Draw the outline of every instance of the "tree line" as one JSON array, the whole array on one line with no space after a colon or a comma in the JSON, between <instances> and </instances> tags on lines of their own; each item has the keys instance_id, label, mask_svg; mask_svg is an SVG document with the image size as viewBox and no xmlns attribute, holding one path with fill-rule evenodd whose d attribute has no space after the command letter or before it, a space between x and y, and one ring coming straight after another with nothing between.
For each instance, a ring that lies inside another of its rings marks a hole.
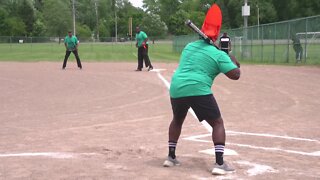
<instances>
[{"instance_id":1,"label":"tree line","mask_svg":"<svg viewBox=\"0 0 320 180\"><path fill-rule=\"evenodd\" d=\"M223 29L238 28L243 25L243 18L241 14L241 8L243 5L243 0L143 0L143 8L134 7L128 0L0 0L0 36L30 36L34 37L51 36L65 36L66 32L73 29L73 15L75 16L76 30L77 36L98 38L101 37L125 37L130 36L131 21L134 36L135 27L139 26L151 36L158 37L169 35L181 35L193 33L188 29L184 25L185 20L190 19L198 26L202 25L206 12L215 1L221 8L223 15ZM248 26L253 25L269 23L303 17L319 15L320 4L320 0L248 0L248 5L250 5L250 15L248 19Z\"/></svg>"}]
</instances>

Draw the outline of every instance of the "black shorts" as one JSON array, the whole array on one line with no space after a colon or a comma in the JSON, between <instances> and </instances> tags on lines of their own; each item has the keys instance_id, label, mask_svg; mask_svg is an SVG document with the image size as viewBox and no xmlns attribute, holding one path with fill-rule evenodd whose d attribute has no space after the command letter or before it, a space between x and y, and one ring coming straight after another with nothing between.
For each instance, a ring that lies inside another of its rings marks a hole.
<instances>
[{"instance_id":1,"label":"black shorts","mask_svg":"<svg viewBox=\"0 0 320 180\"><path fill-rule=\"evenodd\" d=\"M196 96L185 97L179 98L171 98L171 102L173 113L174 118L180 120L185 118L187 114L189 108L191 107L195 113L197 117L200 122L204 120L215 120L221 117L221 114L217 103L213 95L211 93L210 95Z\"/></svg>"}]
</instances>

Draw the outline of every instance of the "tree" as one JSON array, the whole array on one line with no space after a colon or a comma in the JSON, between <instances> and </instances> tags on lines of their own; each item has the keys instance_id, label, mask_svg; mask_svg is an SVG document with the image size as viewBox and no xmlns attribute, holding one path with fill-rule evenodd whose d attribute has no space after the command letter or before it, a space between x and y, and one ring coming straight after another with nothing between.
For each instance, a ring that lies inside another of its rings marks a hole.
<instances>
[{"instance_id":1,"label":"tree","mask_svg":"<svg viewBox=\"0 0 320 180\"><path fill-rule=\"evenodd\" d=\"M160 16L155 14L146 14L143 18L141 24L142 29L148 34L149 38L155 39L155 37L162 37L166 35L168 29L166 25L163 21L162 22Z\"/></svg>"},{"instance_id":2,"label":"tree","mask_svg":"<svg viewBox=\"0 0 320 180\"><path fill-rule=\"evenodd\" d=\"M43 11L45 21L48 31L47 35L50 35L57 36L61 37L66 34L67 31L72 29L72 18L70 6L70 2L69 1L59 0L44 0L44 4Z\"/></svg>"},{"instance_id":3,"label":"tree","mask_svg":"<svg viewBox=\"0 0 320 180\"><path fill-rule=\"evenodd\" d=\"M26 26L26 29L27 35L32 35L33 30L33 26L36 20L35 19L35 15L33 6L29 0L24 0L18 5L17 12L18 10L18 15L23 21Z\"/></svg>"},{"instance_id":4,"label":"tree","mask_svg":"<svg viewBox=\"0 0 320 180\"><path fill-rule=\"evenodd\" d=\"M159 15L160 15L160 5L159 0L143 0L143 5L142 7L146 9L146 11L145 9L146 13L154 14Z\"/></svg>"},{"instance_id":5,"label":"tree","mask_svg":"<svg viewBox=\"0 0 320 180\"><path fill-rule=\"evenodd\" d=\"M77 36L78 38L85 37L91 37L92 33L91 29L86 25L81 24L77 24Z\"/></svg>"},{"instance_id":6,"label":"tree","mask_svg":"<svg viewBox=\"0 0 320 180\"><path fill-rule=\"evenodd\" d=\"M186 11L182 10L179 10L173 15L169 18L168 22L168 26L169 32L170 32L175 35L184 35L190 33L190 31L187 27L186 29L185 23L186 19L189 19L189 15Z\"/></svg>"},{"instance_id":7,"label":"tree","mask_svg":"<svg viewBox=\"0 0 320 180\"><path fill-rule=\"evenodd\" d=\"M177 14L177 13L180 9L179 7L181 4L180 0L159 0L160 6L160 14L161 20L163 20L167 25L169 29L169 32L172 32L173 29L170 28L170 22L169 22L172 16L173 15ZM171 22L171 24L174 24L174 22ZM185 12L187 12L186 10Z\"/></svg>"},{"instance_id":8,"label":"tree","mask_svg":"<svg viewBox=\"0 0 320 180\"><path fill-rule=\"evenodd\" d=\"M6 10L2 8L0 8L0 36L3 35L1 36L5 35L6 31L5 33L6 28L5 30L6 27L5 22L8 17L8 14Z\"/></svg>"},{"instance_id":9,"label":"tree","mask_svg":"<svg viewBox=\"0 0 320 180\"><path fill-rule=\"evenodd\" d=\"M14 36L25 36L27 32L26 29L26 27L22 19L17 17L10 17L6 19L4 23L5 25L5 35Z\"/></svg>"}]
</instances>

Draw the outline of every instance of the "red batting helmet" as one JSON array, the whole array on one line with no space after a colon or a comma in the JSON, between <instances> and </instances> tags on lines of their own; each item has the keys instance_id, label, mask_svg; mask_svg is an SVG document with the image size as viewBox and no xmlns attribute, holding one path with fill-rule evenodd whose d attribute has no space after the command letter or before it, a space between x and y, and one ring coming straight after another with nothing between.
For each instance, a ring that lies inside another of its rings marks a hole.
<instances>
[{"instance_id":1,"label":"red batting helmet","mask_svg":"<svg viewBox=\"0 0 320 180\"><path fill-rule=\"evenodd\" d=\"M213 40L217 40L218 36L219 36L222 22L222 14L220 9L218 5L214 3L208 11L203 24L202 27L201 31Z\"/></svg>"}]
</instances>

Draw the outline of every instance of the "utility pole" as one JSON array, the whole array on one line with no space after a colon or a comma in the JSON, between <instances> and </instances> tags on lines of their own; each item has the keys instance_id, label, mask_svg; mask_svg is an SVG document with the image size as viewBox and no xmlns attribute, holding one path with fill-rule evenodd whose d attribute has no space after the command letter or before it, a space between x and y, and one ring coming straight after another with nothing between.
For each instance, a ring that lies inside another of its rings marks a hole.
<instances>
[{"instance_id":1,"label":"utility pole","mask_svg":"<svg viewBox=\"0 0 320 180\"><path fill-rule=\"evenodd\" d=\"M76 29L75 16L75 0L72 0L72 4L73 18L73 32L75 36L76 34Z\"/></svg>"},{"instance_id":2,"label":"utility pole","mask_svg":"<svg viewBox=\"0 0 320 180\"><path fill-rule=\"evenodd\" d=\"M117 42L117 37L118 39L117 34L117 20L116 5L116 0L112 0L114 11L115 25L115 42Z\"/></svg>"},{"instance_id":3,"label":"utility pole","mask_svg":"<svg viewBox=\"0 0 320 180\"><path fill-rule=\"evenodd\" d=\"M259 41L260 33L260 22L259 11L259 7L257 3L256 8L257 6L257 18L258 32L258 39Z\"/></svg>"},{"instance_id":4,"label":"utility pole","mask_svg":"<svg viewBox=\"0 0 320 180\"><path fill-rule=\"evenodd\" d=\"M243 50L244 48L243 55L246 57L248 55L247 48L246 49L247 44L248 28L247 30L248 26L248 18L250 15L250 5L249 7L247 3L248 1L249 0L244 0L244 6L242 6L242 15L244 18L244 29L243 34L244 46Z\"/></svg>"},{"instance_id":5,"label":"utility pole","mask_svg":"<svg viewBox=\"0 0 320 180\"><path fill-rule=\"evenodd\" d=\"M129 23L128 27L129 29L128 30L129 34L128 34L130 38L131 41L132 39L132 17L129 18Z\"/></svg>"},{"instance_id":6,"label":"utility pole","mask_svg":"<svg viewBox=\"0 0 320 180\"><path fill-rule=\"evenodd\" d=\"M96 20L96 37L99 42L99 25L98 10L98 6L97 1L99 0L95 0L94 2L95 6Z\"/></svg>"}]
</instances>

